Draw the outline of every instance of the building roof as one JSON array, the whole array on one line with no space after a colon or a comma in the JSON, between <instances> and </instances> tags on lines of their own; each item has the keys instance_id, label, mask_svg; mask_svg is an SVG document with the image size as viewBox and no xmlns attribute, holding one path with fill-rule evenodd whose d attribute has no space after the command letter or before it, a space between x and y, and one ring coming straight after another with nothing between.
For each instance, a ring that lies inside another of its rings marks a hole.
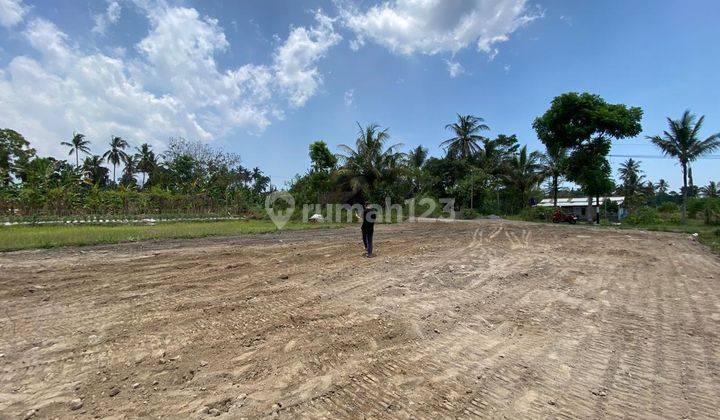
<instances>
[{"instance_id":1,"label":"building roof","mask_svg":"<svg viewBox=\"0 0 720 420\"><path fill-rule=\"evenodd\" d=\"M588 197L575 197L571 198L558 198L557 203L558 207L581 207L587 206L588 202ZM610 197L600 197L600 205L604 204L606 199L619 205L621 205L624 203L625 197L621 196L614 196ZM553 198L547 198L540 201L536 206L549 207L553 207ZM593 206L597 202L593 199Z\"/></svg>"}]
</instances>

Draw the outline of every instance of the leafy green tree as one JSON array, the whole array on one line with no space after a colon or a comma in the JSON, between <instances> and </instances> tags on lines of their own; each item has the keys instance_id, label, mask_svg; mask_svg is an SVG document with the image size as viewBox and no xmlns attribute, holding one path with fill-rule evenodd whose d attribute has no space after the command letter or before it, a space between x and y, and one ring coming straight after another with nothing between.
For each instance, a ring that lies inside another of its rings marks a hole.
<instances>
[{"instance_id":1,"label":"leafy green tree","mask_svg":"<svg viewBox=\"0 0 720 420\"><path fill-rule=\"evenodd\" d=\"M174 191L186 194L196 190L202 179L201 174L202 172L200 164L190 155L180 155L173 157L175 158L168 163L168 171L172 178L170 182L171 186Z\"/></svg>"},{"instance_id":2,"label":"leafy green tree","mask_svg":"<svg viewBox=\"0 0 720 420\"><path fill-rule=\"evenodd\" d=\"M297 180L293 183L298 185L293 191L294 194L299 194L298 197L302 199L304 203L308 201L315 203L322 203L321 197L325 196L332 188L331 175L337 166L337 158L329 149L326 143L322 141L317 141L309 145L309 156L311 160L311 168L298 184ZM299 187L302 191L298 190Z\"/></svg>"},{"instance_id":3,"label":"leafy green tree","mask_svg":"<svg viewBox=\"0 0 720 420\"><path fill-rule=\"evenodd\" d=\"M79 157L79 152L82 152L86 154L90 154L90 141L86 139L85 135L80 133L73 133L73 137L70 142L63 141L61 144L62 145L70 147L69 155L75 154L76 160L76 168L79 169L80 168Z\"/></svg>"},{"instance_id":4,"label":"leafy green tree","mask_svg":"<svg viewBox=\"0 0 720 420\"><path fill-rule=\"evenodd\" d=\"M476 154L480 149L479 143L485 138L478 133L484 130L489 130L489 126L483 123L483 118L470 115L464 115L457 114L458 122L446 125L446 129L452 131L455 136L442 142L441 146L447 149L447 157L464 159L469 158Z\"/></svg>"},{"instance_id":5,"label":"leafy green tree","mask_svg":"<svg viewBox=\"0 0 720 420\"><path fill-rule=\"evenodd\" d=\"M563 94L553 99L550 109L534 121L533 126L540 140L549 148L556 147L567 148L569 152L567 172L567 179L580 185L588 196L588 220L593 218L592 198L609 193L612 189L611 168L607 160L611 139L620 139L635 136L641 132L642 109L635 107L628 107L622 104L610 104L597 95L586 93L579 94L572 92Z\"/></svg>"},{"instance_id":6,"label":"leafy green tree","mask_svg":"<svg viewBox=\"0 0 720 420\"><path fill-rule=\"evenodd\" d=\"M404 155L396 150L402 145L396 144L385 147L390 137L387 129L382 129L376 124L371 124L363 127L358 124L359 129L354 148L343 144L338 146L344 153L337 154L342 164L339 170L339 175L347 183L354 193L361 193L366 199L371 198L378 188L381 182L387 180L391 181L401 173L403 169L401 164Z\"/></svg>"},{"instance_id":7,"label":"leafy green tree","mask_svg":"<svg viewBox=\"0 0 720 420\"><path fill-rule=\"evenodd\" d=\"M0 129L0 185L4 186L8 186L12 183L13 177L19 178L21 168L29 162L35 155L35 150L31 148L29 142L19 133L11 129Z\"/></svg>"},{"instance_id":8,"label":"leafy green tree","mask_svg":"<svg viewBox=\"0 0 720 420\"><path fill-rule=\"evenodd\" d=\"M60 162L51 157L35 157L25 164L22 169L21 178L24 184L41 192L45 192L54 185L59 178L58 170Z\"/></svg>"},{"instance_id":9,"label":"leafy green tree","mask_svg":"<svg viewBox=\"0 0 720 420\"><path fill-rule=\"evenodd\" d=\"M123 159L127 157L127 153L123 150L128 147L128 143L120 137L116 136L111 136L110 149L103 154L103 158L109 162L113 164L113 181L117 183L116 172L116 168L118 164L120 164Z\"/></svg>"},{"instance_id":10,"label":"leafy green tree","mask_svg":"<svg viewBox=\"0 0 720 420\"><path fill-rule=\"evenodd\" d=\"M594 207L591 205L594 197L599 208L599 198L610 194L615 187L611 174L612 170L609 161L605 158L610 150L610 139L602 138L581 145L575 148L575 150L568 158L567 171L569 180L581 186L582 190L588 197L588 208L586 213L588 222L595 219Z\"/></svg>"},{"instance_id":11,"label":"leafy green tree","mask_svg":"<svg viewBox=\"0 0 720 420\"><path fill-rule=\"evenodd\" d=\"M669 126L669 130L664 131L662 136L648 136L647 138L660 149L666 155L676 158L680 163L682 170L683 177L682 200L682 221L685 222L687 211L688 185L688 172L689 164L706 154L710 153L720 147L720 133L713 134L701 141L699 137L699 132L702 127L705 117L703 116L696 120L696 116L687 109L680 119L675 120L668 117L667 120Z\"/></svg>"},{"instance_id":12,"label":"leafy green tree","mask_svg":"<svg viewBox=\"0 0 720 420\"><path fill-rule=\"evenodd\" d=\"M135 156L137 160L137 165L136 170L142 173L142 186L145 187L145 180L146 174L150 173L154 170L157 165L157 159L155 153L147 143L143 143L140 147L136 148L137 152Z\"/></svg>"},{"instance_id":13,"label":"leafy green tree","mask_svg":"<svg viewBox=\"0 0 720 420\"><path fill-rule=\"evenodd\" d=\"M456 203L463 207L468 206L473 212L476 208L482 210L488 210L486 205L490 196L489 182L491 182L491 177L486 174L481 168L475 167L470 167L469 171L456 184L448 193L456 199Z\"/></svg>"},{"instance_id":14,"label":"leafy green tree","mask_svg":"<svg viewBox=\"0 0 720 420\"><path fill-rule=\"evenodd\" d=\"M336 168L337 162L337 158L329 149L327 145L324 141L317 141L309 145L309 153L311 160L313 170L327 173Z\"/></svg>"},{"instance_id":15,"label":"leafy green tree","mask_svg":"<svg viewBox=\"0 0 720 420\"><path fill-rule=\"evenodd\" d=\"M468 172L473 166L466 160L462 160L443 158L431 157L426 160L423 166L424 177L421 189L425 192L434 197L446 197L449 195L448 191L454 187Z\"/></svg>"}]
</instances>

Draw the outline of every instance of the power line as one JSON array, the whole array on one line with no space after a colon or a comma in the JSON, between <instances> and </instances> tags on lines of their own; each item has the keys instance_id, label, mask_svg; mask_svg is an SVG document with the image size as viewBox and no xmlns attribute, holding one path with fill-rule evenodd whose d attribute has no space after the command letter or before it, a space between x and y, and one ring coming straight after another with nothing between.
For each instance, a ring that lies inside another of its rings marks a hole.
<instances>
[{"instance_id":1,"label":"power line","mask_svg":"<svg viewBox=\"0 0 720 420\"><path fill-rule=\"evenodd\" d=\"M667 159L676 160L676 158L670 156L656 155L637 155L621 154L623 155L615 154L609 154L608 157L619 158L629 158L652 159ZM707 155L696 159L699 160L716 160L720 159L720 155Z\"/></svg>"}]
</instances>

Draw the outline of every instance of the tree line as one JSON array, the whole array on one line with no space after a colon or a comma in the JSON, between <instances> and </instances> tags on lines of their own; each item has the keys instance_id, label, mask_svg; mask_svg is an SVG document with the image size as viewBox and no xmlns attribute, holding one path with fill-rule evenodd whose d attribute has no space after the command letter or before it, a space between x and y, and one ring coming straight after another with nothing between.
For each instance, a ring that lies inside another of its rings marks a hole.
<instances>
[{"instance_id":1,"label":"tree line","mask_svg":"<svg viewBox=\"0 0 720 420\"><path fill-rule=\"evenodd\" d=\"M70 140L61 142L75 162L40 156L20 133L10 129L2 129L0 133L0 210L7 216L125 215L158 214L198 214L205 213L222 214L259 213L265 194L271 189L270 180L259 168L248 169L242 166L238 154L227 153L203 143L177 138L170 139L167 150L157 154L148 143L143 143L133 150L124 138L111 136L107 151L100 155L90 154L90 141L82 133L74 133Z\"/></svg>"},{"instance_id":2,"label":"tree line","mask_svg":"<svg viewBox=\"0 0 720 420\"><path fill-rule=\"evenodd\" d=\"M545 151L531 151L512 134L485 135L491 129L480 116L457 115L457 121L445 125L451 137L439 142L445 156L429 157L427 148L420 146L406 153L400 152L401 144L392 143L388 129L375 124L359 126L354 145L339 145L340 152L334 155L321 140L310 145L311 168L305 174L296 176L289 188L301 203L323 203L361 201L381 202L388 196L394 202L421 197L452 197L463 214L471 217L481 214L516 214L530 211L530 205L545 196L552 196L556 207L559 194L588 197L588 220L594 220L594 208L599 207L600 198L613 194L626 196L626 207L632 211L653 203L680 201L682 205L682 221L686 216L688 199L702 193L711 198L718 196L715 182L700 189L693 187L690 164L720 147L720 133L701 139L700 133L705 117L697 118L687 110L678 120L668 118L668 129L660 135L646 137L664 153L678 160L683 174L684 183L680 190L681 200L674 194L669 193L666 181L660 180L657 185L645 180L637 160L629 159L621 165L618 175L620 182L615 182L608 157L613 141L639 136L642 130L641 121L643 113L640 108L608 103L598 95L570 92L554 98L549 109L533 121L533 127L545 147ZM568 190L560 187L565 180L577 186L578 190Z\"/></svg>"},{"instance_id":3,"label":"tree line","mask_svg":"<svg viewBox=\"0 0 720 420\"><path fill-rule=\"evenodd\" d=\"M531 124L546 150L532 151L513 134L488 135L491 127L478 115L457 115L457 120L446 125L448 139L437 139L444 155L433 157L423 145L404 153L402 144L392 142L389 130L376 124L360 126L353 143L340 145L334 154L322 140L309 145L311 167L287 185L298 204L349 203L364 201L383 202L386 197L396 204L411 198L453 198L462 215L472 217L481 214L532 214L541 210L530 205L543 197L588 196L588 217L592 218L592 201L611 194L624 195L630 211L671 201L680 205L682 221L688 213L688 200L701 194L711 198L717 196L716 182L700 189L692 183L692 163L720 147L720 135L699 136L704 120L687 111L678 119L668 118L668 129L661 134L647 137L649 142L679 162L684 184L677 193L670 192L666 181L651 182L646 180L638 161L630 158L622 164L618 173L619 183L614 180L608 158L612 142L640 135L642 113L641 108L609 103L596 94L570 92L554 98L548 110ZM242 166L238 155L224 152L200 142L172 138L164 152L157 154L147 142L134 148L122 137L112 136L104 154L91 155L90 140L78 132L61 144L67 148L70 161L38 156L27 140L11 129L0 130L0 210L7 215L129 214L202 213L260 214L266 194L274 189L269 178L259 168L249 169ZM570 182L576 189L563 188L564 182Z\"/></svg>"}]
</instances>

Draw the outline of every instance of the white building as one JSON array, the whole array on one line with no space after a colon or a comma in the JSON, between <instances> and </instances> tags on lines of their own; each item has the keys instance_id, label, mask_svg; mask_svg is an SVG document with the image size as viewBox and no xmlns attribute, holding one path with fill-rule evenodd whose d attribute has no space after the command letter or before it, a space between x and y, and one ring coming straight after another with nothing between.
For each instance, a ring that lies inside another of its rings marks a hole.
<instances>
[{"instance_id":1,"label":"white building","mask_svg":"<svg viewBox=\"0 0 720 420\"><path fill-rule=\"evenodd\" d=\"M586 217L588 201L588 197L576 197L574 198L558 198L557 202L557 206L561 208L565 213L572 213L582 220ZM619 209L618 212L618 219L622 219L627 215L624 206L624 202L625 198L621 196L615 196L611 197L600 197L599 203L601 208L605 204L606 200L617 204ZM540 201L536 206L547 207L554 207L553 198L548 198ZM593 198L592 203L597 212L597 202L595 198Z\"/></svg>"}]
</instances>

